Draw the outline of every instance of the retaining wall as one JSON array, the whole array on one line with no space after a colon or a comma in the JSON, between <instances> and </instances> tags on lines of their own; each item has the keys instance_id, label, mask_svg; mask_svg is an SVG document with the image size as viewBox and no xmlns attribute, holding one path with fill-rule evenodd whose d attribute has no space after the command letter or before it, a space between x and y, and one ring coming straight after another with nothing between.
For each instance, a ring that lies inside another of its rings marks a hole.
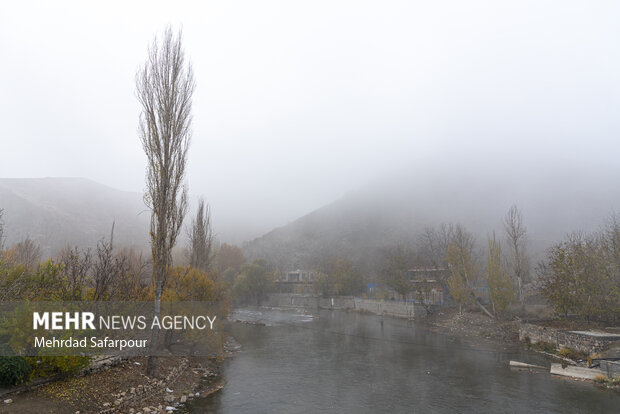
<instances>
[{"instance_id":1,"label":"retaining wall","mask_svg":"<svg viewBox=\"0 0 620 414\"><path fill-rule=\"evenodd\" d=\"M416 315L414 303L387 301L382 301L366 299L359 299L355 298L355 309L359 311L371 312L373 314L407 318L411 319Z\"/></svg>"},{"instance_id":2,"label":"retaining wall","mask_svg":"<svg viewBox=\"0 0 620 414\"><path fill-rule=\"evenodd\" d=\"M568 348L576 350L590 354L597 353L613 345L620 345L620 335L614 334L607 334L603 332L594 332L572 331L562 330L529 323L522 323L519 330L519 338L522 342L528 340L533 343L545 342L555 344L557 349Z\"/></svg>"},{"instance_id":3,"label":"retaining wall","mask_svg":"<svg viewBox=\"0 0 620 414\"><path fill-rule=\"evenodd\" d=\"M264 303L266 306L279 307L287 307L313 309L329 309L352 310L395 317L412 318L416 315L426 315L426 311L418 305L408 302L385 301L377 300L348 297L342 297L324 298L314 295L292 294L280 293L270 295L268 300Z\"/></svg>"},{"instance_id":4,"label":"retaining wall","mask_svg":"<svg viewBox=\"0 0 620 414\"><path fill-rule=\"evenodd\" d=\"M620 361L611 361L603 360L601 361L600 362L600 370L606 373L608 377L613 378L620 377Z\"/></svg>"}]
</instances>

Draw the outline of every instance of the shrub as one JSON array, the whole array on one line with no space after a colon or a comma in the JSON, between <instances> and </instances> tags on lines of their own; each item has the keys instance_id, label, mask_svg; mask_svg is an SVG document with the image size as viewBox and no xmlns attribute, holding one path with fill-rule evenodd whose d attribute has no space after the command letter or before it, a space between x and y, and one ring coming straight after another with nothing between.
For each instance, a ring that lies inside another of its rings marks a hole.
<instances>
[{"instance_id":1,"label":"shrub","mask_svg":"<svg viewBox=\"0 0 620 414\"><path fill-rule=\"evenodd\" d=\"M596 383L603 384L609 386L616 386L620 385L620 377L616 377L610 378L606 376L602 375L599 375L594 378L594 382Z\"/></svg>"},{"instance_id":2,"label":"shrub","mask_svg":"<svg viewBox=\"0 0 620 414\"><path fill-rule=\"evenodd\" d=\"M90 363L91 357L85 356L36 356L26 358L28 362L34 369L33 374L34 377L45 377L51 375L58 374L71 375L76 373L81 369L85 367Z\"/></svg>"},{"instance_id":3,"label":"shrub","mask_svg":"<svg viewBox=\"0 0 620 414\"><path fill-rule=\"evenodd\" d=\"M7 386L16 385L27 381L31 372L31 367L23 357L19 356L0 356L0 385Z\"/></svg>"},{"instance_id":4,"label":"shrub","mask_svg":"<svg viewBox=\"0 0 620 414\"><path fill-rule=\"evenodd\" d=\"M556 352L556 348L555 344L549 342L541 341L534 344L533 343L533 347L539 350L549 353L554 353Z\"/></svg>"},{"instance_id":5,"label":"shrub","mask_svg":"<svg viewBox=\"0 0 620 414\"><path fill-rule=\"evenodd\" d=\"M564 347L559 352L560 356L574 360L584 360L588 358L588 356L586 353L572 349Z\"/></svg>"}]
</instances>

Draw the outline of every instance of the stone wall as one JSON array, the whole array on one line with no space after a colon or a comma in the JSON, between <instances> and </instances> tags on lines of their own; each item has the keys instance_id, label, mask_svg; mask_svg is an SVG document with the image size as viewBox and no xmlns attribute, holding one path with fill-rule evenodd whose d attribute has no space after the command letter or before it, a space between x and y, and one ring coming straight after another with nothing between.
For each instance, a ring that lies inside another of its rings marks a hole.
<instances>
[{"instance_id":1,"label":"stone wall","mask_svg":"<svg viewBox=\"0 0 620 414\"><path fill-rule=\"evenodd\" d=\"M529 342L534 343L545 342L555 344L556 349L568 348L583 352L590 354L597 353L613 345L620 345L620 335L614 334L608 334L600 332L567 331L529 323L522 323L519 330L519 339L524 342L529 340Z\"/></svg>"}]
</instances>

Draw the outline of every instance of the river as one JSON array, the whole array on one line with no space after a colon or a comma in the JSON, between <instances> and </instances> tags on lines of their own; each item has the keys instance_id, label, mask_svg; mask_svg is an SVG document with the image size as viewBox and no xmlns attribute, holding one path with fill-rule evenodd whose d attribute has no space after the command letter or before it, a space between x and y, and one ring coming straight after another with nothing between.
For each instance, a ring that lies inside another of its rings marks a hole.
<instances>
[{"instance_id":1,"label":"river","mask_svg":"<svg viewBox=\"0 0 620 414\"><path fill-rule=\"evenodd\" d=\"M191 413L418 413L470 412L475 413L615 413L620 412L620 396L615 392L598 388L592 384L553 377L545 372L535 373L511 370L508 366L509 359L549 365L540 355L517 346L488 345L470 346L455 338L430 331L414 322L370 315L333 311L322 311L312 316L297 312L259 309L238 310L232 318L264 322L265 326L237 323L230 323L230 332L242 346L242 350L222 366L222 378L226 387L206 398L194 400L188 407Z\"/></svg>"}]
</instances>

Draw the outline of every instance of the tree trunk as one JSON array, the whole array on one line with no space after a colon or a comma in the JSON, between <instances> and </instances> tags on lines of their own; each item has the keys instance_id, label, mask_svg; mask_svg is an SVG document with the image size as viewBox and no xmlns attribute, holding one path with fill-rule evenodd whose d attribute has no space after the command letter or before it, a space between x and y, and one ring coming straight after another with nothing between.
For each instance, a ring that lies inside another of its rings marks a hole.
<instances>
[{"instance_id":1,"label":"tree trunk","mask_svg":"<svg viewBox=\"0 0 620 414\"><path fill-rule=\"evenodd\" d=\"M154 326L152 330L150 348L150 354L147 363L147 375L154 377L157 375L158 362L157 351L159 332L159 324ZM154 313L153 317L159 319L161 311L161 300L163 276L163 271L161 261L157 267L157 278L154 305Z\"/></svg>"},{"instance_id":2,"label":"tree trunk","mask_svg":"<svg viewBox=\"0 0 620 414\"><path fill-rule=\"evenodd\" d=\"M476 298L475 301L479 307L480 307L482 311L488 315L489 317L494 318L495 318L494 315L487 310L486 307L483 306L480 301Z\"/></svg>"}]
</instances>

